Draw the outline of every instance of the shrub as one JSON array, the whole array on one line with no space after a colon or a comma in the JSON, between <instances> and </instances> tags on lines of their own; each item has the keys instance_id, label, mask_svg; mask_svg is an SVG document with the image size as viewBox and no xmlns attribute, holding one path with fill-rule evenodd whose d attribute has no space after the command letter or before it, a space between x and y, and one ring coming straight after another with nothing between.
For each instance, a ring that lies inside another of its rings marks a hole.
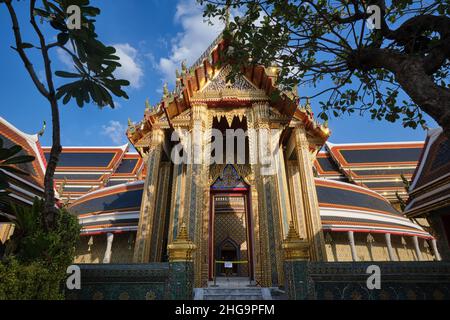
<instances>
[{"instance_id":1,"label":"shrub","mask_svg":"<svg viewBox=\"0 0 450 320\"><path fill-rule=\"evenodd\" d=\"M77 219L64 208L57 210L54 227L47 231L44 226L42 214L44 205L42 200L36 199L32 207L24 207L14 206L15 222L16 228L14 234L6 244L5 258L0 264L0 299L63 299L62 289L67 267L73 262L80 229Z\"/></svg>"},{"instance_id":2,"label":"shrub","mask_svg":"<svg viewBox=\"0 0 450 320\"><path fill-rule=\"evenodd\" d=\"M0 300L58 300L64 298L61 288L61 284L65 277L65 273L56 272L40 261L36 261L25 264L20 262L14 257L10 257L0 263Z\"/></svg>"}]
</instances>

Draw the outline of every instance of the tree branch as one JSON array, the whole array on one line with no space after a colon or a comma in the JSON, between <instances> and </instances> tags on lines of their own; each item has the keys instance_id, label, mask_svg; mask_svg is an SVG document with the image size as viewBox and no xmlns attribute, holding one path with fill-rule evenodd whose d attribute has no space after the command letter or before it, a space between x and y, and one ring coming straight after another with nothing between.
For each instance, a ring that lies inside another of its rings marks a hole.
<instances>
[{"instance_id":1,"label":"tree branch","mask_svg":"<svg viewBox=\"0 0 450 320\"><path fill-rule=\"evenodd\" d=\"M39 79L36 73L33 65L24 51L22 38L18 20L14 8L13 8L11 0L4 0L11 18L12 23L12 27L15 39L16 45L15 49L18 53L25 66L25 67L38 91L45 97L47 98L49 97L49 93L42 82Z\"/></svg>"}]
</instances>

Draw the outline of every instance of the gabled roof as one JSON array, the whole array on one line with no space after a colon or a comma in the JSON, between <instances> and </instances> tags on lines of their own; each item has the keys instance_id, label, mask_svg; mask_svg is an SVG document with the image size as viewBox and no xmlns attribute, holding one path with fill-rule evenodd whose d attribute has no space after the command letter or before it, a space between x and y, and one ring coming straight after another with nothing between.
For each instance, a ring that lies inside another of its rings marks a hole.
<instances>
[{"instance_id":1,"label":"gabled roof","mask_svg":"<svg viewBox=\"0 0 450 320\"><path fill-rule=\"evenodd\" d=\"M315 167L319 176L324 177L332 177L345 176L341 172L339 166L331 156L329 152L325 151L320 151L317 156L314 163L314 167Z\"/></svg>"},{"instance_id":2,"label":"gabled roof","mask_svg":"<svg viewBox=\"0 0 450 320\"><path fill-rule=\"evenodd\" d=\"M18 129L2 117L0 117L0 136L3 140L4 146L8 146L14 144L21 146L24 150L20 153L34 156L35 160L31 164L29 168L24 168L26 172L30 172L30 176L23 176L21 177L39 185L43 185L43 179L45 174L46 162L37 134L31 135L25 133Z\"/></svg>"},{"instance_id":3,"label":"gabled roof","mask_svg":"<svg viewBox=\"0 0 450 320\"><path fill-rule=\"evenodd\" d=\"M143 161L138 153L128 153L128 144L120 146L102 147L63 147L59 162L55 174L55 185L60 189L62 199L74 200L87 193L95 189L101 188L133 181L138 179L143 168ZM45 146L44 150L47 156L51 148Z\"/></svg>"},{"instance_id":4,"label":"gabled roof","mask_svg":"<svg viewBox=\"0 0 450 320\"><path fill-rule=\"evenodd\" d=\"M396 193L406 200L407 194L402 176L407 180L411 179L423 149L424 142L415 141L410 142L389 142L367 143L337 144L327 142L326 146L329 153L339 167L341 172L351 181L362 185L376 191L385 196L393 200L397 199Z\"/></svg>"},{"instance_id":5,"label":"gabled roof","mask_svg":"<svg viewBox=\"0 0 450 320\"><path fill-rule=\"evenodd\" d=\"M23 132L8 122L4 118L0 117L0 137L3 141L4 147L9 147L13 145L20 145L23 149L18 155L30 155L35 157L35 160L30 163L18 164L17 167L30 175L20 175L4 171L8 178L9 187L7 191L9 192L8 196L11 201L29 205L32 204L35 196L42 197L43 195L43 190L46 162L39 141L38 134L32 135Z\"/></svg>"},{"instance_id":6,"label":"gabled roof","mask_svg":"<svg viewBox=\"0 0 450 320\"><path fill-rule=\"evenodd\" d=\"M421 153L424 143L419 141L417 142L391 142L369 143L341 144L333 144L327 141L327 148L331 154L340 164L343 168L358 167L380 167L394 165L416 165Z\"/></svg>"},{"instance_id":7,"label":"gabled roof","mask_svg":"<svg viewBox=\"0 0 450 320\"><path fill-rule=\"evenodd\" d=\"M430 234L395 210L387 200L377 193L369 189L351 184L323 179L315 179L315 182L318 198L323 229L333 231L350 231L372 233L386 233L402 235L409 235L418 236L424 238L432 238Z\"/></svg>"},{"instance_id":8,"label":"gabled roof","mask_svg":"<svg viewBox=\"0 0 450 320\"><path fill-rule=\"evenodd\" d=\"M58 170L77 171L113 171L119 164L124 155L128 149L128 144L116 147L63 147L58 163ZM50 152L51 147L44 147L43 149L46 157L48 157Z\"/></svg>"},{"instance_id":9,"label":"gabled roof","mask_svg":"<svg viewBox=\"0 0 450 320\"><path fill-rule=\"evenodd\" d=\"M413 217L424 214L443 207L450 206L450 141L441 128L429 130L426 141L426 144L409 190L410 196L405 212L408 216Z\"/></svg>"},{"instance_id":10,"label":"gabled roof","mask_svg":"<svg viewBox=\"0 0 450 320\"><path fill-rule=\"evenodd\" d=\"M69 211L78 217L80 225L82 226L81 235L90 235L111 232L116 233L132 231L136 231L139 223L139 213L141 205L144 181L136 181L130 183L122 184L93 191L81 197L69 206Z\"/></svg>"},{"instance_id":11,"label":"gabled roof","mask_svg":"<svg viewBox=\"0 0 450 320\"><path fill-rule=\"evenodd\" d=\"M137 145L141 139L145 139L146 135L158 119L163 118L168 122L190 109L193 102L204 102L212 107L220 105L221 107L234 106L243 106L259 100L264 101L269 101L272 107L282 114L290 118L294 116L299 120L304 122L306 129L311 131L325 141L330 134L329 129L315 123L311 113L304 110L300 110L298 98L295 93L280 89L276 84L276 79L278 72L278 67L266 67L258 65L253 65L243 68L241 75L237 77L235 83L231 84L226 81L226 76L229 71L229 62L224 62L224 53L227 47L226 43L220 35L208 49L190 69L182 66L182 72L177 76L176 89L170 93L166 88L161 101L153 108L147 107L144 113L144 120L135 125L130 123L127 135L132 144ZM279 93L278 97L273 93Z\"/></svg>"}]
</instances>

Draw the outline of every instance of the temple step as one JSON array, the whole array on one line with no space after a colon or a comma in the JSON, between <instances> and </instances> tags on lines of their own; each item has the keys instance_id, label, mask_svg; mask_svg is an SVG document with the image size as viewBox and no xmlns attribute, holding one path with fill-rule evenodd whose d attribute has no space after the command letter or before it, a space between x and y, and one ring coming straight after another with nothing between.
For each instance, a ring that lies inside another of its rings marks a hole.
<instances>
[{"instance_id":1,"label":"temple step","mask_svg":"<svg viewBox=\"0 0 450 320\"><path fill-rule=\"evenodd\" d=\"M196 288L194 291L194 300L272 300L271 294L269 288L261 288L257 287L253 288L241 288L243 287L236 288L219 288L221 287L214 288L208 287L210 288Z\"/></svg>"}]
</instances>

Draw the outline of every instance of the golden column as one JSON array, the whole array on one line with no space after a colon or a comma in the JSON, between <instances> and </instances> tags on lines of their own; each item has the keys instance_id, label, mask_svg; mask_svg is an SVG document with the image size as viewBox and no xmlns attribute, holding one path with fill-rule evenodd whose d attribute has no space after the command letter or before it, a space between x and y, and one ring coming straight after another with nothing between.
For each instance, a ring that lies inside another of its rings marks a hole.
<instances>
[{"instance_id":1,"label":"golden column","mask_svg":"<svg viewBox=\"0 0 450 320\"><path fill-rule=\"evenodd\" d=\"M270 106L268 102L258 102L253 104L253 115L254 141L254 147L256 147L257 158L254 167L255 178L258 195L258 218L259 238L254 239L259 245L254 247L260 250L255 252L257 259L255 274L260 276L260 281L262 285L267 286L277 285L283 282L283 273L281 245L281 230L279 202L275 177L276 175L276 168L273 151L273 145L277 143L273 140L270 124Z\"/></svg>"},{"instance_id":2,"label":"golden column","mask_svg":"<svg viewBox=\"0 0 450 320\"><path fill-rule=\"evenodd\" d=\"M313 165L311 157L310 146L305 129L301 126L297 126L293 132L295 144L295 150L297 157L299 169L300 187L301 190L294 190L294 192L301 192L304 213L302 216L299 212L297 216L304 217L304 223L306 234L310 244L310 250L311 260L316 261L327 261L325 243L322 228L320 213L313 171Z\"/></svg>"},{"instance_id":3,"label":"golden column","mask_svg":"<svg viewBox=\"0 0 450 320\"><path fill-rule=\"evenodd\" d=\"M206 163L210 161L208 155L210 134L208 116L208 109L207 104L199 102L193 102L191 110L190 142L190 158L186 168L186 186L185 199L184 218L183 222L187 224L187 231L189 236L195 243L197 250L194 256L194 273L196 286L204 286L207 280L208 270L207 255L208 249L207 245L208 237L208 229L207 229L209 218L209 188L208 184L209 178L209 165ZM205 191L208 187L208 193Z\"/></svg>"},{"instance_id":4,"label":"golden column","mask_svg":"<svg viewBox=\"0 0 450 320\"><path fill-rule=\"evenodd\" d=\"M134 263L142 263L149 262L150 252L152 250L157 250L151 247L151 237L156 205L158 177L160 167L160 163L162 148L164 141L164 131L158 127L154 127L151 133L151 141L149 147L149 151L146 156L147 168L147 174L144 186L139 221L133 259Z\"/></svg>"}]
</instances>

